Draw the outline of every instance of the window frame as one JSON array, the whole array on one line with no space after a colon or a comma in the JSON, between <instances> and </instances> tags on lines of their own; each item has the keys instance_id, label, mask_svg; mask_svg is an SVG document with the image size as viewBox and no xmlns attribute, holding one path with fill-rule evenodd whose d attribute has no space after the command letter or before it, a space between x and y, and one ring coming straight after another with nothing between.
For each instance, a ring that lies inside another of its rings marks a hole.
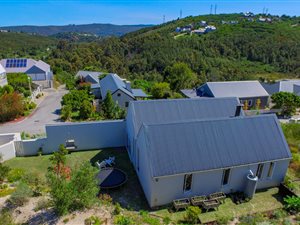
<instances>
[{"instance_id":1,"label":"window frame","mask_svg":"<svg viewBox=\"0 0 300 225\"><path fill-rule=\"evenodd\" d=\"M263 172L264 166L264 165L265 164L261 163L259 164L258 164L256 172L256 177L257 175L258 179L262 179Z\"/></svg>"},{"instance_id":2,"label":"window frame","mask_svg":"<svg viewBox=\"0 0 300 225\"><path fill-rule=\"evenodd\" d=\"M185 174L184 177L183 192L186 193L191 192L192 188L193 176L193 174ZM189 179L190 181L188 185L188 183ZM190 188L187 188L188 187Z\"/></svg>"},{"instance_id":3,"label":"window frame","mask_svg":"<svg viewBox=\"0 0 300 225\"><path fill-rule=\"evenodd\" d=\"M227 168L229 169L225 169L223 170L222 179L222 184L221 182L222 186L225 186L229 184L231 173L231 168ZM225 184L224 180L225 181L227 171L228 171L227 179L226 180L227 180Z\"/></svg>"},{"instance_id":4,"label":"window frame","mask_svg":"<svg viewBox=\"0 0 300 225\"><path fill-rule=\"evenodd\" d=\"M271 179L273 176L275 164L275 162L270 162L267 175L267 178Z\"/></svg>"}]
</instances>

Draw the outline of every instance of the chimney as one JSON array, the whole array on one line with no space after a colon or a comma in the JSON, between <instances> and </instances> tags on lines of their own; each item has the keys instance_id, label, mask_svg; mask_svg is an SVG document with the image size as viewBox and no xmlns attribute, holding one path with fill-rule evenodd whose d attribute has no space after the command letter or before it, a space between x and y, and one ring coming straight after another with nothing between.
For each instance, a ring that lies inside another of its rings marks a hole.
<instances>
[{"instance_id":1,"label":"chimney","mask_svg":"<svg viewBox=\"0 0 300 225\"><path fill-rule=\"evenodd\" d=\"M126 81L126 79L124 82L126 86L126 89L131 92L132 91L131 86L131 85L130 81Z\"/></svg>"},{"instance_id":2,"label":"chimney","mask_svg":"<svg viewBox=\"0 0 300 225\"><path fill-rule=\"evenodd\" d=\"M244 105L243 104L239 104L236 106L235 117L241 116L241 112L242 108Z\"/></svg>"}]
</instances>

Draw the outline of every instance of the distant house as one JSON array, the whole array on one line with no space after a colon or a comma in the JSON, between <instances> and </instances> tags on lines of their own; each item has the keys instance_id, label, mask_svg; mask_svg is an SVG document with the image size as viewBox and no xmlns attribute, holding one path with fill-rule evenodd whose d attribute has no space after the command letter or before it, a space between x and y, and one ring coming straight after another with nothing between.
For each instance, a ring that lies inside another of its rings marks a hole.
<instances>
[{"instance_id":1,"label":"distant house","mask_svg":"<svg viewBox=\"0 0 300 225\"><path fill-rule=\"evenodd\" d=\"M49 64L46 63L41 60L37 61L32 59L2 59L1 61L0 59L0 63L5 69L7 74L12 73L24 73L31 77L33 82L34 83L43 87L44 88L51 88L52 86L53 73L52 72Z\"/></svg>"},{"instance_id":2,"label":"distant house","mask_svg":"<svg viewBox=\"0 0 300 225\"><path fill-rule=\"evenodd\" d=\"M214 26L209 25L211 26L206 26L205 29L206 34L207 33L217 30L218 29Z\"/></svg>"},{"instance_id":3,"label":"distant house","mask_svg":"<svg viewBox=\"0 0 300 225\"><path fill-rule=\"evenodd\" d=\"M201 27L206 27L208 25L206 21L200 21L199 24Z\"/></svg>"},{"instance_id":4,"label":"distant house","mask_svg":"<svg viewBox=\"0 0 300 225\"><path fill-rule=\"evenodd\" d=\"M205 34L206 33L206 29L205 28L202 28L194 30L193 29L192 33L199 35Z\"/></svg>"},{"instance_id":5,"label":"distant house","mask_svg":"<svg viewBox=\"0 0 300 225\"><path fill-rule=\"evenodd\" d=\"M6 85L7 85L6 71L2 65L0 63L0 87L2 87Z\"/></svg>"},{"instance_id":6,"label":"distant house","mask_svg":"<svg viewBox=\"0 0 300 225\"><path fill-rule=\"evenodd\" d=\"M269 94L269 95L273 95L274 93L283 92L288 92L293 93L299 96L300 96L300 80L294 79L296 80L280 80L273 83L268 83L262 82L261 84Z\"/></svg>"},{"instance_id":7,"label":"distant house","mask_svg":"<svg viewBox=\"0 0 300 225\"><path fill-rule=\"evenodd\" d=\"M175 30L175 32L180 33L181 31L181 27L177 27Z\"/></svg>"},{"instance_id":8,"label":"distant house","mask_svg":"<svg viewBox=\"0 0 300 225\"><path fill-rule=\"evenodd\" d=\"M244 17L249 18L249 17L253 17L256 15L254 13L250 12L245 12L243 13L242 13Z\"/></svg>"},{"instance_id":9,"label":"distant house","mask_svg":"<svg viewBox=\"0 0 300 225\"><path fill-rule=\"evenodd\" d=\"M93 71L78 71L75 77L80 79L84 82L90 83L91 85L91 91L96 98L99 99L101 96L100 89L99 76L104 73Z\"/></svg>"},{"instance_id":10,"label":"distant house","mask_svg":"<svg viewBox=\"0 0 300 225\"><path fill-rule=\"evenodd\" d=\"M132 90L130 81L121 78L116 74L107 74L105 77L100 80L100 87L101 99L104 100L109 90L112 95L113 100L117 102L119 106L123 108L127 108L129 106L129 102L134 100L146 98L149 97L140 89L133 89Z\"/></svg>"},{"instance_id":11,"label":"distant house","mask_svg":"<svg viewBox=\"0 0 300 225\"><path fill-rule=\"evenodd\" d=\"M239 98L242 104L245 104L247 100L248 108L255 107L259 98L260 101L260 108L264 108L268 105L269 95L262 85L257 81L230 81L226 82L208 82L194 90L182 90L182 92L185 96L190 98L205 97L235 97Z\"/></svg>"},{"instance_id":12,"label":"distant house","mask_svg":"<svg viewBox=\"0 0 300 225\"><path fill-rule=\"evenodd\" d=\"M133 164L150 207L155 207L171 203L174 199L187 198L219 192L230 193L240 191L250 195L257 190L277 186L283 181L291 158L291 154L278 121L275 115L269 115L250 117L244 117L237 98L207 98L205 99L190 99L147 101L139 101L131 102L129 107L126 121L127 125L128 141L127 151Z\"/></svg>"}]
</instances>

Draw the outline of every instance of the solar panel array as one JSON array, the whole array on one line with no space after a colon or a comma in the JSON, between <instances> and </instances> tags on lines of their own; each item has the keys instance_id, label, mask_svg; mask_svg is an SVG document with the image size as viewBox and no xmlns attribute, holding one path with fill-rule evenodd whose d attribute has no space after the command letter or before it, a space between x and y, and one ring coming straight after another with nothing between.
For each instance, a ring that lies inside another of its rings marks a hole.
<instances>
[{"instance_id":1,"label":"solar panel array","mask_svg":"<svg viewBox=\"0 0 300 225\"><path fill-rule=\"evenodd\" d=\"M22 68L27 66L27 59L7 59L6 62L6 68Z\"/></svg>"}]
</instances>

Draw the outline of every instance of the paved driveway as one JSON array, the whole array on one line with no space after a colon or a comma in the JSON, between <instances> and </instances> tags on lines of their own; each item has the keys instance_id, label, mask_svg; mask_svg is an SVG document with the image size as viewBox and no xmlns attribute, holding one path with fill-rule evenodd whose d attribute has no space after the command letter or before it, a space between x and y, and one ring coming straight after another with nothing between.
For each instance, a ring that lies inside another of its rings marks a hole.
<instances>
[{"instance_id":1,"label":"paved driveway","mask_svg":"<svg viewBox=\"0 0 300 225\"><path fill-rule=\"evenodd\" d=\"M57 90L51 89L44 90L47 95L43 101L39 105L33 114L28 117L22 121L18 122L8 123L0 125L0 133L7 133L20 132L24 131L31 134L38 134L45 133L45 125L48 124L60 123L59 118L59 114L61 107L60 103L63 95L68 92L64 89L61 88Z\"/></svg>"}]
</instances>

